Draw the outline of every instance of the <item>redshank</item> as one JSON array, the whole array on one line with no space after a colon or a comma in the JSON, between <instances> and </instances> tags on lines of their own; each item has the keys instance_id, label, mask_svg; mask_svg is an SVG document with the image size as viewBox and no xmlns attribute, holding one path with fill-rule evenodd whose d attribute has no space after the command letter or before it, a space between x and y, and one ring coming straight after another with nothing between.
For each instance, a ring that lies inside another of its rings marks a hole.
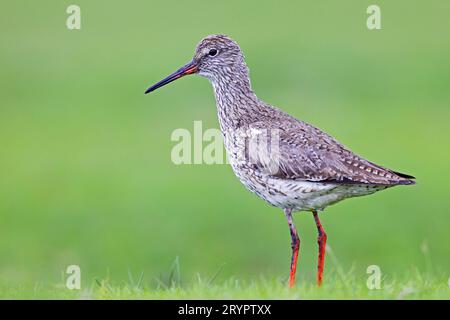
<instances>
[{"instance_id":1,"label":"redshank","mask_svg":"<svg viewBox=\"0 0 450 320\"><path fill-rule=\"evenodd\" d=\"M300 241L292 216L292 212L305 211L312 212L318 231L318 259L317 282L322 283L327 236L319 219L318 212L330 205L347 198L366 195L394 186L415 184L413 176L397 172L375 164L355 154L329 135L317 128L297 119L257 98L251 87L248 70L241 49L235 41L224 35L210 35L200 41L191 62L144 91L148 93L186 75L197 74L209 79L214 89L219 121L229 161L235 174L246 187L270 204L283 210L288 221L290 231L292 252L289 281L289 287L294 286ZM261 147L253 147L249 141L263 141L267 142Z\"/></svg>"}]
</instances>

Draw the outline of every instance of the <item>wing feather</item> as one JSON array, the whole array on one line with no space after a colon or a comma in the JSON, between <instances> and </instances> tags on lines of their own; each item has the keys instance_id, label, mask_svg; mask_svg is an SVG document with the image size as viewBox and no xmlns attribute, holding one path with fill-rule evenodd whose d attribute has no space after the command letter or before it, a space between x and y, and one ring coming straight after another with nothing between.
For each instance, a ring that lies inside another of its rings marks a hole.
<instances>
[{"instance_id":1,"label":"wing feather","mask_svg":"<svg viewBox=\"0 0 450 320\"><path fill-rule=\"evenodd\" d=\"M250 125L252 131L260 135L270 135L270 146L266 148L257 148L256 155L254 153L252 163L256 168L271 176L286 179L294 179L321 182L330 182L386 185L405 184L414 184L413 180L384 167L375 164L353 153L332 137L315 127L293 118L292 121L278 121L274 120L257 122Z\"/></svg>"}]
</instances>

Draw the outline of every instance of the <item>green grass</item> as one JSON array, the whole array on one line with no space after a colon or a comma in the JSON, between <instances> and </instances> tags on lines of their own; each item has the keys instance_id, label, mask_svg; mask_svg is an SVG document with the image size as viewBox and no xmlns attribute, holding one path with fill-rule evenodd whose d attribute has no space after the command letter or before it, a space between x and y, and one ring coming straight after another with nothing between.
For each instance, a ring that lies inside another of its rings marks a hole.
<instances>
[{"instance_id":1,"label":"green grass","mask_svg":"<svg viewBox=\"0 0 450 320\"><path fill-rule=\"evenodd\" d=\"M50 285L39 283L32 287L21 286L13 287L0 287L0 294L3 298L12 299L109 299L401 299L450 299L450 289L447 278L425 275L416 270L402 276L383 276L380 289L368 289L366 284L367 278L363 276L355 276L351 273L342 275L337 272L330 272L323 285L319 287L310 281L304 282L298 282L294 288L288 289L286 279L269 279L260 277L252 281L245 281L234 278L210 282L210 278L203 278L198 276L187 284L181 284L175 281L169 283L163 283L158 280L149 281L143 280L139 283L132 281L116 284L108 279L96 279L86 288L79 290L68 290L61 284Z\"/></svg>"},{"instance_id":2,"label":"green grass","mask_svg":"<svg viewBox=\"0 0 450 320\"><path fill-rule=\"evenodd\" d=\"M54 284L38 282L31 287L26 285L12 286L0 285L0 297L9 299L157 299L317 299L450 299L450 281L445 272L434 270L423 271L413 268L401 274L381 274L378 288L370 288L373 282L369 280L370 274L361 274L353 268L345 271L330 248L328 254L331 264L326 271L326 277L321 287L316 284L314 278L298 277L294 288L287 288L287 278L256 276L251 280L243 280L236 277L230 277L226 279L222 276L223 265L212 274L208 276L197 274L191 279L185 279L182 275L179 257L176 258L167 272L149 280L143 272L135 274L128 270L128 280L118 282L110 276L103 278L94 278L89 281L83 280L80 289L70 290L65 286L65 275L61 275L61 281Z\"/></svg>"},{"instance_id":3,"label":"green grass","mask_svg":"<svg viewBox=\"0 0 450 320\"><path fill-rule=\"evenodd\" d=\"M221 297L225 295L240 297L332 297L359 298L379 295L385 298L395 298L410 283L419 291L406 297L445 297L445 279L450 277L449 243L450 207L449 187L450 139L450 44L448 40L450 1L377 1L382 11L382 31L369 31L366 27L366 9L373 1L347 0L337 2L285 1L215 1L194 0L176 5L164 0L117 2L78 0L82 16L82 30L70 31L65 28L67 1L8 1L0 12L0 297L78 297L80 293L71 293L57 285L69 264L81 266L84 292L97 298L125 296L130 287L128 269L136 276L143 271L146 287L143 293L130 293L127 297ZM208 81L191 75L148 96L142 93L147 87L191 59L198 40L211 33L225 33L236 39L244 50L255 92L264 100L324 130L367 159L417 177L417 186L393 188L370 196L347 200L325 210L321 217L331 247L339 260L339 266L327 259L325 287L318 289L313 285L317 257L316 228L311 214L294 215L301 239L298 291L286 291L275 278L285 276L290 262L290 237L284 215L244 189L227 165L175 165L170 161L172 131L178 128L192 129L194 120L203 120L203 128L218 128L214 98ZM183 282L172 289L157 288L156 280L178 255L181 261ZM366 266L376 264L386 276L386 286L380 291L365 290ZM196 281L197 273L207 279L222 266L221 274L209 289ZM338 270L346 270L350 290L344 292ZM94 279L109 282L114 290L100 289Z\"/></svg>"},{"instance_id":4,"label":"green grass","mask_svg":"<svg viewBox=\"0 0 450 320\"><path fill-rule=\"evenodd\" d=\"M445 278L431 279L425 279L418 273L400 280L385 279L380 289L369 290L366 285L366 278L357 278L353 276L346 276L344 279L332 273L322 286L318 287L315 283L299 283L292 289L287 288L287 282L280 279L270 280L264 279L252 281L240 281L236 279L230 279L222 283L208 285L208 282L201 279L190 285L183 287L175 286L168 288L153 288L149 287L137 288L128 285L120 286L109 286L105 284L88 292L92 298L105 299L235 299L450 299L450 289Z\"/></svg>"}]
</instances>

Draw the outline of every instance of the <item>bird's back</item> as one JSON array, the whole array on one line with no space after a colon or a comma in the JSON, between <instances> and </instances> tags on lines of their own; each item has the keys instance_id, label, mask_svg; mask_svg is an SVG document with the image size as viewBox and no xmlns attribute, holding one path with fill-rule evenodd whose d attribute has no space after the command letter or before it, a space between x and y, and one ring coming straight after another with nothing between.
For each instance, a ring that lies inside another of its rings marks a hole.
<instances>
[{"instance_id":1,"label":"bird's back","mask_svg":"<svg viewBox=\"0 0 450 320\"><path fill-rule=\"evenodd\" d=\"M355 154L331 136L316 127L299 120L280 110L263 103L261 107L265 109L264 116L253 122L247 124L252 134L269 135L272 139L270 148L259 148L257 152L256 163L252 163L254 168L263 172L268 175L282 179L293 180L303 180L313 182L330 182L352 184L389 185L401 185L414 184L414 177L394 171L371 162Z\"/></svg>"}]
</instances>

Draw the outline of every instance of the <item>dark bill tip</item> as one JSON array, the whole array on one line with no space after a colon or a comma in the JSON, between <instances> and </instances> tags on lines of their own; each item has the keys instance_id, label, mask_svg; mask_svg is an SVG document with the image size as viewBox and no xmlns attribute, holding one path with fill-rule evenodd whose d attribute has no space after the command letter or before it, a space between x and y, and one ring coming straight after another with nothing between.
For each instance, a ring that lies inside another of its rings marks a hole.
<instances>
[{"instance_id":1,"label":"dark bill tip","mask_svg":"<svg viewBox=\"0 0 450 320\"><path fill-rule=\"evenodd\" d=\"M198 67L196 63L192 61L187 64L173 73L157 83L150 87L145 91L145 94L149 93L163 86L184 76L187 75L195 73L198 71Z\"/></svg>"}]
</instances>

